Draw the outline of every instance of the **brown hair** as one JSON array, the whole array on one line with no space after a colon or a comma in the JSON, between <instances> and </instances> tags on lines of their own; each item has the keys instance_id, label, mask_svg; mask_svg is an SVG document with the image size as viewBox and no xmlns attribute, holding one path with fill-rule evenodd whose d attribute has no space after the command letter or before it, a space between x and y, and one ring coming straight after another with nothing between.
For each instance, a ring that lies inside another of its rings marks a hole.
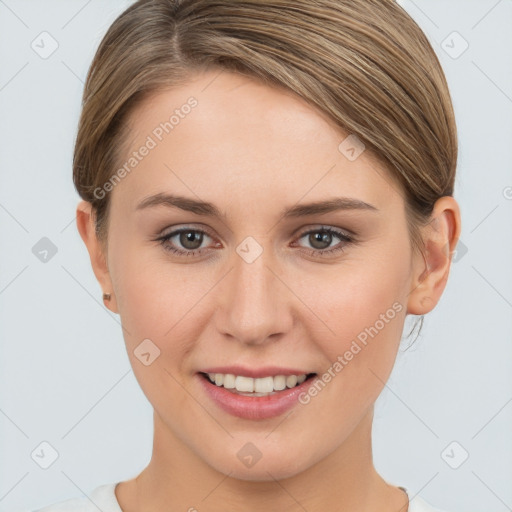
<instances>
[{"instance_id":1,"label":"brown hair","mask_svg":"<svg viewBox=\"0 0 512 512\"><path fill-rule=\"evenodd\" d=\"M238 72L260 79L269 85L284 86L324 112L343 130L358 137L400 186L406 206L412 246L424 250L418 227L428 222L435 202L440 197L453 194L457 154L457 133L449 90L439 61L426 36L404 9L392 0L139 0L123 12L110 27L99 46L87 76L73 162L73 180L79 195L93 205L98 237L104 242L107 237L109 195L98 198L95 191L109 180L121 161L127 133L126 118L142 100L155 91L185 83L195 71L217 68Z\"/></svg>"}]
</instances>

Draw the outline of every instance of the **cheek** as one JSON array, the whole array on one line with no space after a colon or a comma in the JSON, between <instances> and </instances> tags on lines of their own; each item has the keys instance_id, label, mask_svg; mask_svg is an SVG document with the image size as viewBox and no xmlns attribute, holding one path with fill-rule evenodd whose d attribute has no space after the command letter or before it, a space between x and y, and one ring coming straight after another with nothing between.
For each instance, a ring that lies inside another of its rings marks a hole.
<instances>
[{"instance_id":1,"label":"cheek","mask_svg":"<svg viewBox=\"0 0 512 512\"><path fill-rule=\"evenodd\" d=\"M111 273L113 280L119 312L124 325L128 331L135 331L138 335L159 337L172 326L173 320L179 313L179 306L182 301L177 299L181 296L183 286L181 273L174 267L165 264L165 255L154 242L143 242L127 233L113 231L110 261L112 268Z\"/></svg>"},{"instance_id":2,"label":"cheek","mask_svg":"<svg viewBox=\"0 0 512 512\"><path fill-rule=\"evenodd\" d=\"M172 410L184 410L187 405L187 397L179 383L183 380L180 376L182 363L194 346L196 335L193 331L194 326L187 322L187 312L197 300L192 301L185 297L183 292L187 287L176 268L171 273L171 266L162 264L163 258L158 263L139 247L138 249L119 251L114 264L116 271L114 278L116 294L126 348L134 374L142 391L148 400L157 411L165 411L172 404Z\"/></svg>"},{"instance_id":3,"label":"cheek","mask_svg":"<svg viewBox=\"0 0 512 512\"><path fill-rule=\"evenodd\" d=\"M364 374L368 376L368 367L379 369L385 372L393 365L401 335L406 312L405 298L409 273L407 244L400 253L399 239L391 248L383 247L367 254L364 261L353 259L340 264L337 271L331 271L330 280L324 280L323 293L319 293L318 286L309 289L316 293L309 293L311 307L328 327L324 341L320 340L322 351L331 363L337 360L338 356L346 354L351 366L361 366ZM403 254L405 258L397 258L398 254ZM315 281L311 280L309 284L313 287Z\"/></svg>"},{"instance_id":4,"label":"cheek","mask_svg":"<svg viewBox=\"0 0 512 512\"><path fill-rule=\"evenodd\" d=\"M115 271L113 278L119 312L122 321L124 338L134 368L140 366L133 353L144 339L149 339L158 347L160 353L155 363L172 371L186 358L186 354L193 349L197 335L197 323L193 321L195 315L201 310L202 304L200 300L214 284L208 282L207 276L197 280L197 273L190 264L186 269L169 263L163 250L153 247L146 250L119 240L112 255L112 267Z\"/></svg>"},{"instance_id":5,"label":"cheek","mask_svg":"<svg viewBox=\"0 0 512 512\"><path fill-rule=\"evenodd\" d=\"M321 381L314 391L311 387L308 395L302 398L306 405L304 414L318 422L325 421L324 438L337 442L346 437L372 405L380 394L393 368L402 332L406 309L403 303L405 275L403 269L408 267L394 260L391 252L381 251L378 259L339 266L341 270L333 275L324 289L325 293L318 293L318 281L311 280L309 284L317 287L310 288L311 307L330 329L322 328L324 335L312 334L311 339L322 353L326 362L319 377Z\"/></svg>"}]
</instances>

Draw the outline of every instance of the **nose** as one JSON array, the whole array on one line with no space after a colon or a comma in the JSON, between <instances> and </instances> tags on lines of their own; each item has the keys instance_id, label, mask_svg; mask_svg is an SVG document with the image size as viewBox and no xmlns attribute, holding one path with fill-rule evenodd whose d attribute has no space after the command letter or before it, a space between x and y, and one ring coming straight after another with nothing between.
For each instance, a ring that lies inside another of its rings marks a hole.
<instances>
[{"instance_id":1,"label":"nose","mask_svg":"<svg viewBox=\"0 0 512 512\"><path fill-rule=\"evenodd\" d=\"M239 252L235 251L230 261L230 271L221 284L221 288L216 291L216 323L218 331L223 335L233 338L246 345L258 345L268 343L276 340L291 329L293 322L293 304L294 295L289 289L280 275L280 267L270 253L271 249L262 247L262 242L259 246L252 241L246 246L238 246ZM264 249L253 261L250 252L257 250L256 254ZM244 247L249 250L244 252Z\"/></svg>"}]
</instances>

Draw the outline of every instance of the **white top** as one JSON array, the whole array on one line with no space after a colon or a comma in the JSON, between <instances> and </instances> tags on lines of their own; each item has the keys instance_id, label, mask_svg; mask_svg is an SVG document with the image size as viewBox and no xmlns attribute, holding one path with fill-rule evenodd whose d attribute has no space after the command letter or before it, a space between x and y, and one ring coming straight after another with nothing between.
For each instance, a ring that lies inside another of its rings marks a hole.
<instances>
[{"instance_id":1,"label":"white top","mask_svg":"<svg viewBox=\"0 0 512 512\"><path fill-rule=\"evenodd\" d=\"M108 483L100 486L94 489L89 497L85 496L70 499L58 502L32 512L98 512L99 509L103 512L123 512L117 500L115 493L115 488L118 483ZM433 507L418 496L415 496L411 499L408 491L404 487L399 487L408 494L410 502L408 512L444 512L437 508Z\"/></svg>"}]
</instances>

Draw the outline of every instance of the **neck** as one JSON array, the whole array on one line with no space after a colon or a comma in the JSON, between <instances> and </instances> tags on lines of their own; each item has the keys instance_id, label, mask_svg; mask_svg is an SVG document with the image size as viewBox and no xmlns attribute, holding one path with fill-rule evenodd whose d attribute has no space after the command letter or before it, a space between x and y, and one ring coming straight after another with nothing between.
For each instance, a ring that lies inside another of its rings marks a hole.
<instances>
[{"instance_id":1,"label":"neck","mask_svg":"<svg viewBox=\"0 0 512 512\"><path fill-rule=\"evenodd\" d=\"M155 412L155 434L151 461L136 479L119 484L115 491L123 512L138 511L199 510L207 512L225 512L227 503L229 508L241 512L265 512L269 509L308 512L335 510L342 512L361 512L378 511L408 512L408 499L404 492L384 481L374 469L372 457L371 436L373 413L372 407L341 446L319 462L291 477L280 480L250 481L233 478L217 471L202 460L169 431Z\"/></svg>"}]
</instances>

